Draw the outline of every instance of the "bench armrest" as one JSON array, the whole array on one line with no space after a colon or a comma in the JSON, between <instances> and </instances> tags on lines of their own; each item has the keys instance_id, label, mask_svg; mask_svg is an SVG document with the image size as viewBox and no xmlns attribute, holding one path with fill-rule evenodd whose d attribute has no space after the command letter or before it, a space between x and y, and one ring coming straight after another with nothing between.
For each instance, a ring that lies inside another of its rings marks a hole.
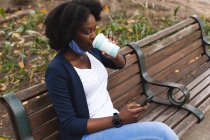
<instances>
[{"instance_id":1,"label":"bench armrest","mask_svg":"<svg viewBox=\"0 0 210 140\"><path fill-rule=\"evenodd\" d=\"M8 112L9 113L12 124L16 137L17 140L34 140L34 138L33 138L30 126L28 122L27 115L24 108L22 103L19 99L15 94L16 93L10 93L3 95L0 99L7 108Z\"/></svg>"},{"instance_id":2,"label":"bench armrest","mask_svg":"<svg viewBox=\"0 0 210 140\"><path fill-rule=\"evenodd\" d=\"M168 95L168 100L170 101L169 103L173 106L174 106L178 107L183 105L189 101L190 95L189 91L186 86L185 86L181 84L170 82L166 82L158 80L155 80L149 77L148 76L145 80L145 82L146 82L152 85L160 86L168 88L167 97ZM177 97L173 94L177 93L177 90L176 92L172 92L176 89L182 92L178 92L181 93L183 95L181 96L177 96ZM154 99L155 101L155 98Z\"/></svg>"},{"instance_id":3,"label":"bench armrest","mask_svg":"<svg viewBox=\"0 0 210 140\"><path fill-rule=\"evenodd\" d=\"M140 74L143 79L143 84L145 93L148 97L153 96L154 96L154 94L151 90L149 86L149 84L165 87L169 88L168 89L168 94L167 92L168 100L162 100L155 98L152 99L153 102L162 104L179 108L187 110L193 113L198 119L198 123L202 121L204 118L204 114L198 109L191 105L187 104L188 100L189 102L190 95L189 91L186 86L185 86L181 84L169 82L160 81L152 79L148 74L145 66L144 55L140 48L140 47L137 43L133 42L130 43L126 45L130 47L135 51L135 52L138 58L139 66L141 70ZM178 97L182 100L177 99L174 95L173 91L176 89L180 90L183 95L183 96Z\"/></svg>"},{"instance_id":4,"label":"bench armrest","mask_svg":"<svg viewBox=\"0 0 210 140\"><path fill-rule=\"evenodd\" d=\"M148 74L146 68L144 60L144 55L140 48L140 47L137 43L133 42L129 43L128 46L132 48L135 52L138 57L139 64L140 70L141 68L141 73L140 73L142 78L143 78L144 85L144 89L147 96L154 96L154 95L150 89L149 86L149 84L166 87L168 88L168 101L162 101L158 100L158 103L160 103L178 107L181 106L187 102L189 101L190 95L188 90L184 85L176 83L160 81L152 79ZM183 95L181 99L181 100L176 99L176 98L173 94L174 89L177 89L181 91ZM155 103L157 99L155 98L153 98L153 100Z\"/></svg>"}]
</instances>

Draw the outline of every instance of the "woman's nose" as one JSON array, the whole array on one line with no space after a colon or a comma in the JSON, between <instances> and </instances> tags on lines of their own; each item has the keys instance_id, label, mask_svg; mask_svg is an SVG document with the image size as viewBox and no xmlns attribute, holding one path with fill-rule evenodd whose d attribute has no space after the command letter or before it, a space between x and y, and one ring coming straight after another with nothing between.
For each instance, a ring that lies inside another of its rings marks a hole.
<instances>
[{"instance_id":1,"label":"woman's nose","mask_svg":"<svg viewBox=\"0 0 210 140\"><path fill-rule=\"evenodd\" d=\"M90 38L91 36L91 40L95 40L94 39L96 36L96 32L94 31L92 31Z\"/></svg>"}]
</instances>

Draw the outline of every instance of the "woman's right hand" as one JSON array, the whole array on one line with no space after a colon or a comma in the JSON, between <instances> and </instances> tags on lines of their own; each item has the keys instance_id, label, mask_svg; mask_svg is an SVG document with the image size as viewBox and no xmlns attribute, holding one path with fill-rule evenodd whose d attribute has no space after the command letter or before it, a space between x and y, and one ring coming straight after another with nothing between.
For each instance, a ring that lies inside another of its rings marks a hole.
<instances>
[{"instance_id":1,"label":"woman's right hand","mask_svg":"<svg viewBox=\"0 0 210 140\"><path fill-rule=\"evenodd\" d=\"M148 104L144 106L142 106L139 104L132 102L133 103L126 104L121 110L119 114L119 115L121 119L123 124L133 123L138 121L138 117L148 109L148 105L150 104Z\"/></svg>"}]
</instances>

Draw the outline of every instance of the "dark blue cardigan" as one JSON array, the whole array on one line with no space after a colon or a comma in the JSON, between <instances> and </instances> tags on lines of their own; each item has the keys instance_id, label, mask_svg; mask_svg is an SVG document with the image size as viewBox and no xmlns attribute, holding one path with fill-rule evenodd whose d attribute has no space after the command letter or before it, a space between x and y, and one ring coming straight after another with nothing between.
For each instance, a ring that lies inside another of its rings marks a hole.
<instances>
[{"instance_id":1,"label":"dark blue cardigan","mask_svg":"<svg viewBox=\"0 0 210 140\"><path fill-rule=\"evenodd\" d=\"M80 140L84 134L88 134L87 127L87 123L89 116L88 106L87 103L82 83L77 73L73 67L65 58L60 51L51 62L49 65L45 75L46 85L51 99L56 112L59 119L59 134L60 140ZM103 56L100 51L94 49L89 52L93 55L107 67L115 69L117 68L113 62Z\"/></svg>"}]
</instances>

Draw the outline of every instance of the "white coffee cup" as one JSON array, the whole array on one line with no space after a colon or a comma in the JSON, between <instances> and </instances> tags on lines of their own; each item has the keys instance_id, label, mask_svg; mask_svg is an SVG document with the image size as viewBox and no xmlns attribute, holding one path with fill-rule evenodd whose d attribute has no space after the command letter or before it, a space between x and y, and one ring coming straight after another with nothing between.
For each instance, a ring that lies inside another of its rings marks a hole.
<instances>
[{"instance_id":1,"label":"white coffee cup","mask_svg":"<svg viewBox=\"0 0 210 140\"><path fill-rule=\"evenodd\" d=\"M109 39L105 37L103 33L99 33L95 38L92 44L93 44L93 47L98 49L114 57L117 55L120 48L120 47L115 44L114 44L108 40Z\"/></svg>"}]
</instances>

